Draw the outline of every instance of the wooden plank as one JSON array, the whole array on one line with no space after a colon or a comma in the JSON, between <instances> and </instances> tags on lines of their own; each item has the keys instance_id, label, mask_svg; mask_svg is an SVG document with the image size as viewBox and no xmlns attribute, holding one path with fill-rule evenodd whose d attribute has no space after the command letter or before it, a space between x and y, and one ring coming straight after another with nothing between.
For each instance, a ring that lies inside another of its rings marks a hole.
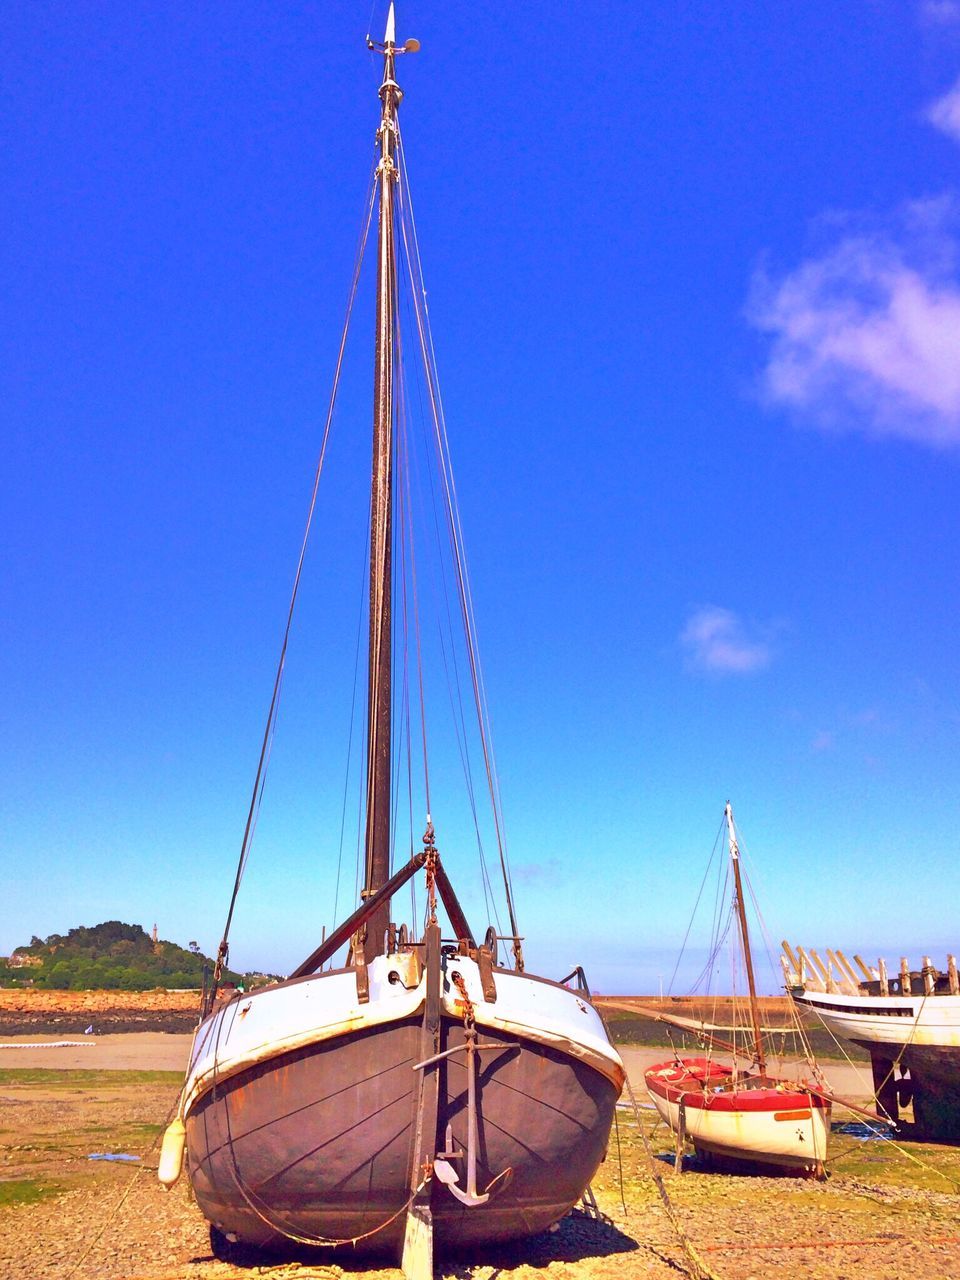
<instances>
[{"instance_id":1,"label":"wooden plank","mask_svg":"<svg viewBox=\"0 0 960 1280\"><path fill-rule=\"evenodd\" d=\"M406 1219L404 1240L402 1249L401 1268L405 1280L433 1280L434 1275L433 1262L433 1237L432 1212L429 1203L414 1202L409 1208Z\"/></svg>"},{"instance_id":2,"label":"wooden plank","mask_svg":"<svg viewBox=\"0 0 960 1280\"><path fill-rule=\"evenodd\" d=\"M827 947L827 955L836 967L841 977L840 987L845 993L853 995L859 994L859 982L845 958L839 950L834 951Z\"/></svg>"},{"instance_id":3,"label":"wooden plank","mask_svg":"<svg viewBox=\"0 0 960 1280\"><path fill-rule=\"evenodd\" d=\"M837 992L837 985L815 949L811 948L809 952L811 958L817 968L819 974L824 985L824 990L828 992Z\"/></svg>"},{"instance_id":4,"label":"wooden plank","mask_svg":"<svg viewBox=\"0 0 960 1280\"><path fill-rule=\"evenodd\" d=\"M788 962L797 978L797 982L801 983L801 966L799 960L787 941L783 940L781 944L783 950L784 956Z\"/></svg>"},{"instance_id":5,"label":"wooden plank","mask_svg":"<svg viewBox=\"0 0 960 1280\"><path fill-rule=\"evenodd\" d=\"M409 1176L411 1200L407 1211L400 1266L406 1280L433 1280L433 1228L431 1202L433 1180L428 1171L432 1166L436 1151L439 1104L439 1081L438 1064L422 1070L417 1100L417 1110ZM442 965L440 928L436 923L429 923L424 934L427 986L421 1034L421 1050L425 1059L436 1055L440 1045Z\"/></svg>"},{"instance_id":6,"label":"wooden plank","mask_svg":"<svg viewBox=\"0 0 960 1280\"><path fill-rule=\"evenodd\" d=\"M855 954L853 958L861 972L865 981L869 982L877 979L879 975L877 972L871 970L865 963L859 954Z\"/></svg>"},{"instance_id":7,"label":"wooden plank","mask_svg":"<svg viewBox=\"0 0 960 1280\"><path fill-rule=\"evenodd\" d=\"M820 977L803 947L798 947L798 952L801 959L802 971L802 980L805 986L817 991L826 991L826 984Z\"/></svg>"}]
</instances>

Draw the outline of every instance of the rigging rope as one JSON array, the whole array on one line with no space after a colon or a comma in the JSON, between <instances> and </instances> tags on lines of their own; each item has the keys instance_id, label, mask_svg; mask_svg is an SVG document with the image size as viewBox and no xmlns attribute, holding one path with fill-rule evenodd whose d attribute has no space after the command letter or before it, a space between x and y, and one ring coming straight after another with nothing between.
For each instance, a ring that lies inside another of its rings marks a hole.
<instances>
[{"instance_id":1,"label":"rigging rope","mask_svg":"<svg viewBox=\"0 0 960 1280\"><path fill-rule=\"evenodd\" d=\"M367 211L357 249L353 274L340 341L306 522L295 574L277 669L245 827L233 890L213 975L213 988L215 993L228 957L228 939L238 893L246 865L262 799L268 761L274 733L288 645L300 583L338 392L347 338L375 201L374 170L372 166L368 189Z\"/></svg>"},{"instance_id":2,"label":"rigging rope","mask_svg":"<svg viewBox=\"0 0 960 1280\"><path fill-rule=\"evenodd\" d=\"M396 309L396 339L401 375L398 381L398 418L397 449L399 478L398 500L401 534L400 540L403 626L404 682L404 699L406 734L408 815L410 840L410 857L415 854L415 832L413 810L413 734L411 722L409 683L409 636L411 607L417 662L417 679L426 821L429 826L432 822L423 662L422 661L414 518L410 481L413 457L410 447L408 393L405 366L402 359L402 340L399 299ZM416 877L410 880L412 921L417 920ZM408 589L408 561L409 565L409 594Z\"/></svg>"},{"instance_id":3,"label":"rigging rope","mask_svg":"<svg viewBox=\"0 0 960 1280\"><path fill-rule=\"evenodd\" d=\"M417 457L407 433L408 410L402 426L407 463L403 473L411 528L410 562L412 578L414 621L416 640L426 807L428 814L432 813L426 727L426 686L424 677L423 644L420 617L420 592L415 545L412 539L413 514L416 509L432 511L436 558L427 560L434 592L444 606L443 616L438 615L438 638L450 705L452 725L461 763L476 840L487 919L494 918L498 933L502 933L496 901L492 890L477 809L453 624L451 615L450 600L432 467L426 467L430 504L424 502L419 471L413 469ZM415 287L406 255L401 253L398 257L398 270L409 286L402 293L406 316L412 325L411 302ZM417 417L423 430L424 452L430 453L430 439L426 431L427 415L424 408L422 380L418 377L415 382L419 409ZM417 487L419 507L414 506L411 485L414 481ZM453 681L444 634L444 617L453 672ZM401 364L402 376L406 379L407 367ZM411 880L411 891L415 893L415 882Z\"/></svg>"},{"instance_id":4,"label":"rigging rope","mask_svg":"<svg viewBox=\"0 0 960 1280\"><path fill-rule=\"evenodd\" d=\"M487 920L494 919L498 934L503 933L496 896L493 891L479 819L460 675L451 609L436 492L432 467L426 467L430 501L429 508L433 517L433 538L436 551L436 564L439 571L439 595L444 605L444 616L438 618L438 638L456 743L460 757L476 840ZM425 453L430 453L431 441L427 433L421 381L417 381L417 390ZM408 313L413 290L412 283L407 299ZM420 501L424 510L428 509L420 493ZM420 479L419 472L416 477L419 489ZM446 624L446 640L444 633L444 620ZM448 658L447 639L449 643L449 663Z\"/></svg>"},{"instance_id":5,"label":"rigging rope","mask_svg":"<svg viewBox=\"0 0 960 1280\"><path fill-rule=\"evenodd\" d=\"M668 984L668 994L672 994L673 987L685 950L701 899L720 840L723 828L723 822L717 836L700 885L694 905L675 965Z\"/></svg>"},{"instance_id":6,"label":"rigging rope","mask_svg":"<svg viewBox=\"0 0 960 1280\"><path fill-rule=\"evenodd\" d=\"M402 491L405 491L409 546L414 628L416 648L424 778L425 803L428 814L432 813L430 786L424 675L419 607L419 602L412 500L410 489L410 473L412 461L407 434L407 422L404 418L402 436L408 463L402 474Z\"/></svg>"},{"instance_id":7,"label":"rigging rope","mask_svg":"<svg viewBox=\"0 0 960 1280\"><path fill-rule=\"evenodd\" d=\"M363 626L363 596L366 583L369 553L369 545L365 540L361 579L361 600L358 612L358 621L355 648L354 670L346 763L342 803L337 865L331 927L335 927L338 916L338 905L342 867L346 813L352 757L352 752L357 706L357 694L359 675L361 641Z\"/></svg>"},{"instance_id":8,"label":"rigging rope","mask_svg":"<svg viewBox=\"0 0 960 1280\"><path fill-rule=\"evenodd\" d=\"M436 363L412 204L400 194L401 235L411 274L414 311L435 435L439 471L442 479L448 525L482 748L508 910L513 938L513 951L517 968L523 970L522 945L516 921L511 880L506 852L502 820L502 807L490 734L490 718L478 655L475 621L454 478L452 473L448 439L436 371ZM400 190L409 189L402 136L397 125L397 149L402 175ZM410 236L406 233L409 220Z\"/></svg>"}]
</instances>

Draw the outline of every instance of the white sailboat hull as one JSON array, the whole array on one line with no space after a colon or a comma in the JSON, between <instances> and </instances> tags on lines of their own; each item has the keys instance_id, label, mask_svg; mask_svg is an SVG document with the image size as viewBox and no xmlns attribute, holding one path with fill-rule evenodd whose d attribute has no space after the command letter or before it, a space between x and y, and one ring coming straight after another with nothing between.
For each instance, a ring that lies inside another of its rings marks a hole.
<instances>
[{"instance_id":1,"label":"white sailboat hull","mask_svg":"<svg viewBox=\"0 0 960 1280\"><path fill-rule=\"evenodd\" d=\"M685 1132L696 1150L743 1161L810 1169L822 1163L826 1157L828 1130L823 1113L815 1109L793 1112L790 1119L768 1112L713 1112L701 1109L685 1108ZM680 1105L654 1096L654 1103L661 1116L674 1132L680 1132Z\"/></svg>"},{"instance_id":2,"label":"white sailboat hull","mask_svg":"<svg viewBox=\"0 0 960 1280\"><path fill-rule=\"evenodd\" d=\"M932 1139L960 1140L960 996L938 993L931 995L881 995L820 992L798 987L789 990L796 1006L810 1012L834 1035L850 1041L870 1052L874 1088L883 1111L895 1121L902 1107L912 1103L914 1123L918 1131Z\"/></svg>"},{"instance_id":3,"label":"white sailboat hull","mask_svg":"<svg viewBox=\"0 0 960 1280\"><path fill-rule=\"evenodd\" d=\"M702 1073L703 1060L682 1061L649 1068L646 1074L647 1089L661 1117L673 1131L691 1142L697 1152L740 1164L763 1164L801 1171L819 1172L826 1157L830 1120L830 1105L792 1085L769 1081L767 1087L729 1087L729 1072L712 1066L706 1089L695 1076ZM687 1065L693 1069L689 1076L684 1069Z\"/></svg>"}]
</instances>

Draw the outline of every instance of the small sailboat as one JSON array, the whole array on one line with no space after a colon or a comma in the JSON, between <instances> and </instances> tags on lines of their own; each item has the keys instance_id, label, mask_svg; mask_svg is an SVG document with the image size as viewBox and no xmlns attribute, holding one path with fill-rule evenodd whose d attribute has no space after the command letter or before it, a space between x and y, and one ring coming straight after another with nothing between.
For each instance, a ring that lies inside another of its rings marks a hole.
<instances>
[{"instance_id":1,"label":"small sailboat","mask_svg":"<svg viewBox=\"0 0 960 1280\"><path fill-rule=\"evenodd\" d=\"M736 1043L723 1042L706 1033L697 1033L713 1047L725 1048L733 1054L730 1064L715 1061L712 1056L680 1057L652 1066L645 1071L645 1085L659 1113L681 1141L688 1140L699 1155L712 1162L736 1167L756 1164L821 1175L830 1125L831 1104L821 1082L795 1082L776 1078L768 1071L745 907L740 854L730 803L724 812L733 882L733 905L747 980L751 1051L749 1067L740 1069Z\"/></svg>"},{"instance_id":2,"label":"small sailboat","mask_svg":"<svg viewBox=\"0 0 960 1280\"><path fill-rule=\"evenodd\" d=\"M410 483L405 477L399 356L400 285L409 284L414 346L419 343L433 424L446 527L480 738L484 736L485 701L476 668L473 623L438 392L409 202L398 115L397 61L420 47L417 41L397 42L392 4L383 41L367 42L384 59L373 195L378 207L376 328L370 525L366 773L361 902L284 981L226 999L220 987L233 908L263 783L262 771L283 668L281 658L235 886L214 979L197 1032L176 1118L168 1133L160 1164L160 1179L169 1186L179 1173L184 1144L195 1201L211 1224L215 1247L226 1239L271 1248L299 1245L340 1246L399 1258L408 1277L431 1276L433 1250L519 1238L552 1226L582 1198L604 1154L625 1071L585 987L528 974L508 880L504 875L510 933L473 931L440 856L432 815L442 812L425 767L423 847L397 865L395 831L396 779L390 779L397 746L391 624L417 594L402 576L412 557L394 554L394 542L409 526ZM397 892L415 876L425 885L422 919L396 924ZM498 845L502 823L486 739L482 752ZM500 942L510 943L511 959L501 962ZM346 945L346 962L327 967Z\"/></svg>"}]
</instances>

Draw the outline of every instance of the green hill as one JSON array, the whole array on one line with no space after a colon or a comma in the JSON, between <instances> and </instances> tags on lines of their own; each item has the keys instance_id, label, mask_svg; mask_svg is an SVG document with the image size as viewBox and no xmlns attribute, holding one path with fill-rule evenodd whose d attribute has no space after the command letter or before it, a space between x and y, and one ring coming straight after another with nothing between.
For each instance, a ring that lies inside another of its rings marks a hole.
<instances>
[{"instance_id":1,"label":"green hill","mask_svg":"<svg viewBox=\"0 0 960 1280\"><path fill-rule=\"evenodd\" d=\"M0 963L0 982L4 985L30 985L58 989L105 989L144 990L157 987L174 988L194 988L202 986L204 969L212 973L213 961L199 952L196 942L185 948L165 940L155 940L139 925L131 925L116 921L107 921L92 927L81 926L70 930L67 935L52 934L44 940L34 936L28 946L17 947L5 963ZM241 975L225 971L226 980L237 982Z\"/></svg>"}]
</instances>

